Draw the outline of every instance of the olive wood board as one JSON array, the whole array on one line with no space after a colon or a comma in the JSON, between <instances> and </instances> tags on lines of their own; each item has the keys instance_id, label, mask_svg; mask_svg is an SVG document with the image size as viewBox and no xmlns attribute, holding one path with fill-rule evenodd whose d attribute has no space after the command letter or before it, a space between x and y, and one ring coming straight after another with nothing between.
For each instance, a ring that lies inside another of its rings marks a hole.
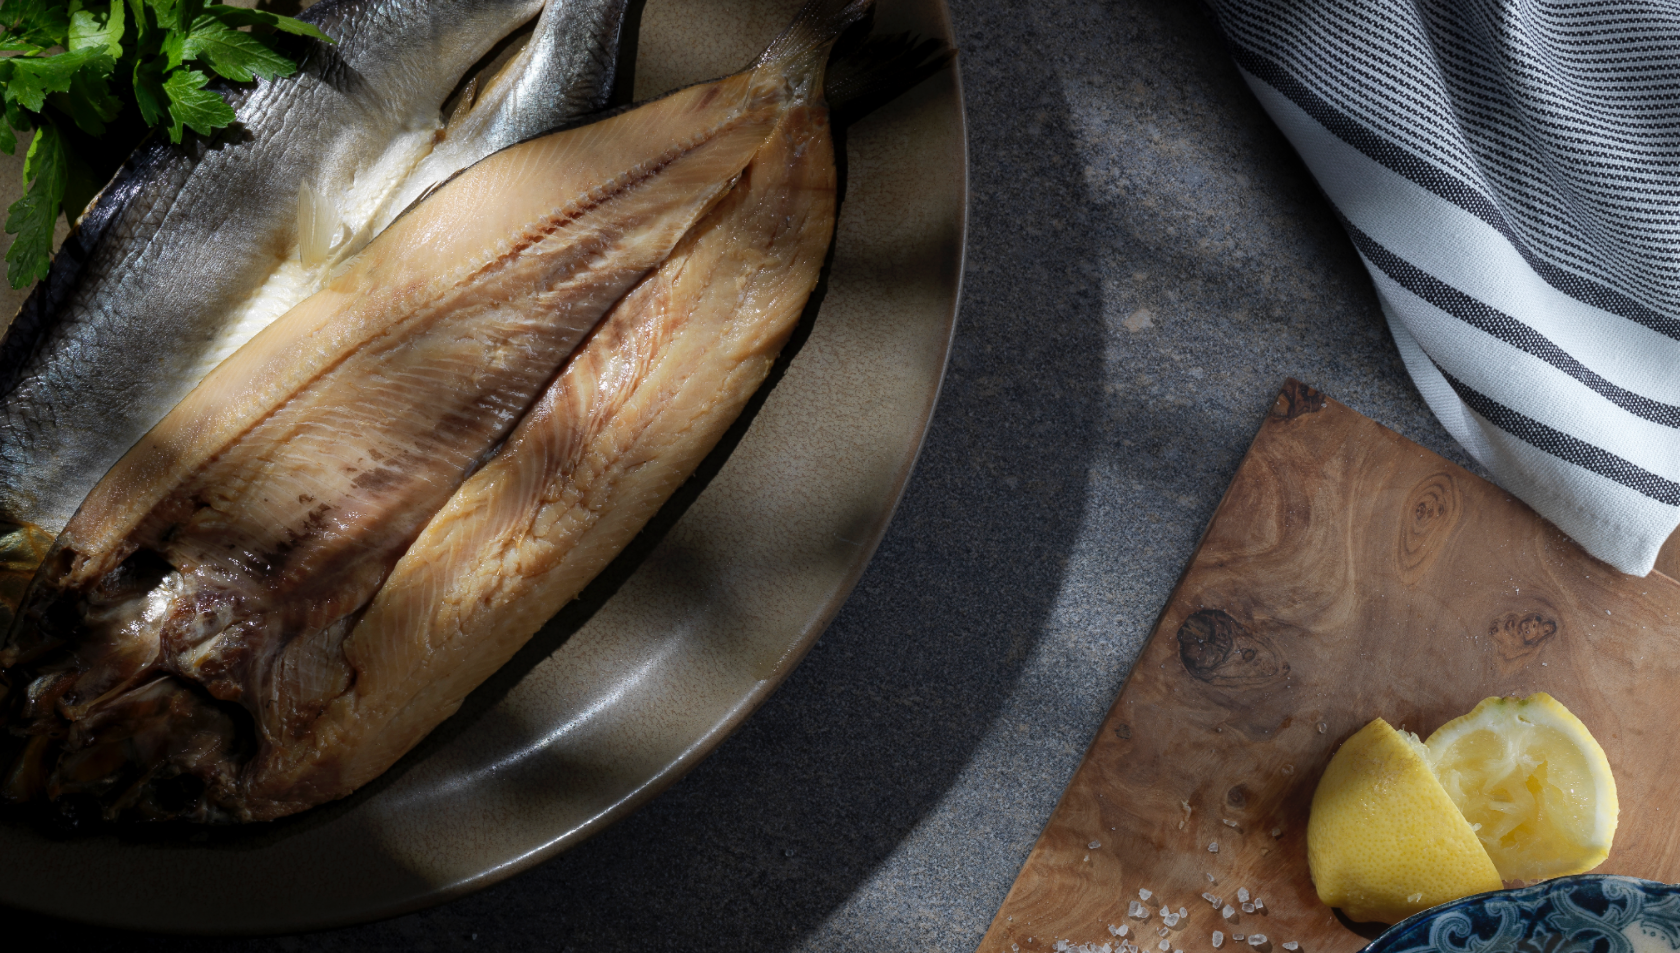
<instances>
[{"instance_id":1,"label":"olive wood board","mask_svg":"<svg viewBox=\"0 0 1680 953\"><path fill-rule=\"evenodd\" d=\"M1291 379L1269 412L1143 651L978 949L986 953L1051 950L1059 943L1120 946L1109 926L1129 925L1129 939L1156 953L1162 903L1189 914L1167 938L1170 950L1211 953L1213 931L1225 933L1224 953L1256 953L1232 934L1264 934L1263 953L1295 940L1303 953L1344 953L1363 947L1375 930L1345 922L1318 900L1306 863L1305 830L1311 795L1327 761L1342 741L1376 716L1424 735L1489 696L1549 692L1581 718L1604 748L1616 778L1622 811L1613 851L1598 871L1680 881L1680 834L1671 780L1680 775L1680 720L1671 686L1680 684L1680 654L1671 651L1671 625L1680 618L1680 584L1665 575L1625 576L1593 558L1526 506L1489 482ZM1265 910L1226 921L1201 897L1205 891L1236 907L1239 887L1262 899ZM1140 887L1153 893L1146 923L1127 916Z\"/></svg>"}]
</instances>

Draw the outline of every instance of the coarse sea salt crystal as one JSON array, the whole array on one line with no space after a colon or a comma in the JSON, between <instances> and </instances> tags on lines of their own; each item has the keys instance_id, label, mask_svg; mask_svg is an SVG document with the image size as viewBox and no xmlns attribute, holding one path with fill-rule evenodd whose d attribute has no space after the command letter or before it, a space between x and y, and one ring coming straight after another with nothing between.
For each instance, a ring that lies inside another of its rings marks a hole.
<instances>
[{"instance_id":1,"label":"coarse sea salt crystal","mask_svg":"<svg viewBox=\"0 0 1680 953\"><path fill-rule=\"evenodd\" d=\"M1222 909L1220 913L1223 918L1227 920L1233 919L1236 914L1236 910L1231 905L1227 904Z\"/></svg>"},{"instance_id":2,"label":"coarse sea salt crystal","mask_svg":"<svg viewBox=\"0 0 1680 953\"><path fill-rule=\"evenodd\" d=\"M1180 918L1176 913L1169 913L1163 915L1163 920L1167 928L1173 928L1178 925Z\"/></svg>"},{"instance_id":3,"label":"coarse sea salt crystal","mask_svg":"<svg viewBox=\"0 0 1680 953\"><path fill-rule=\"evenodd\" d=\"M1257 895L1252 902L1257 911L1266 909L1262 900Z\"/></svg>"},{"instance_id":4,"label":"coarse sea salt crystal","mask_svg":"<svg viewBox=\"0 0 1680 953\"><path fill-rule=\"evenodd\" d=\"M1282 944L1282 948L1293 952L1299 950L1299 945L1298 941L1287 941Z\"/></svg>"},{"instance_id":5,"label":"coarse sea salt crystal","mask_svg":"<svg viewBox=\"0 0 1680 953\"><path fill-rule=\"evenodd\" d=\"M1164 917L1170 915L1172 912L1170 907L1163 905L1158 911L1160 915Z\"/></svg>"},{"instance_id":6,"label":"coarse sea salt crystal","mask_svg":"<svg viewBox=\"0 0 1680 953\"><path fill-rule=\"evenodd\" d=\"M1088 849L1094 850L1100 848L1101 845L1099 841L1093 840L1088 844Z\"/></svg>"},{"instance_id":7,"label":"coarse sea salt crystal","mask_svg":"<svg viewBox=\"0 0 1680 953\"><path fill-rule=\"evenodd\" d=\"M1164 926L1157 928L1155 931L1158 937L1166 937L1169 932L1168 928Z\"/></svg>"},{"instance_id":8,"label":"coarse sea salt crystal","mask_svg":"<svg viewBox=\"0 0 1680 953\"><path fill-rule=\"evenodd\" d=\"M1213 932L1211 941L1213 948L1219 948L1223 945L1224 939L1224 935L1222 931L1216 931Z\"/></svg>"},{"instance_id":9,"label":"coarse sea salt crystal","mask_svg":"<svg viewBox=\"0 0 1680 953\"><path fill-rule=\"evenodd\" d=\"M1217 882L1215 876L1211 873L1205 873L1205 877L1210 884L1216 884Z\"/></svg>"},{"instance_id":10,"label":"coarse sea salt crystal","mask_svg":"<svg viewBox=\"0 0 1680 953\"><path fill-rule=\"evenodd\" d=\"M1149 889L1139 888L1138 895L1141 900L1146 901L1150 900L1153 895Z\"/></svg>"},{"instance_id":11,"label":"coarse sea salt crystal","mask_svg":"<svg viewBox=\"0 0 1680 953\"><path fill-rule=\"evenodd\" d=\"M1238 823L1232 820L1228 819L1222 819L1222 822L1227 826L1233 828L1237 828L1239 827Z\"/></svg>"},{"instance_id":12,"label":"coarse sea salt crystal","mask_svg":"<svg viewBox=\"0 0 1680 953\"><path fill-rule=\"evenodd\" d=\"M1177 916L1181 919L1185 918L1187 915L1187 909L1182 905L1177 912Z\"/></svg>"},{"instance_id":13,"label":"coarse sea salt crystal","mask_svg":"<svg viewBox=\"0 0 1680 953\"><path fill-rule=\"evenodd\" d=\"M1209 843L1207 850L1211 853L1218 853L1219 847L1217 840Z\"/></svg>"},{"instance_id":14,"label":"coarse sea salt crystal","mask_svg":"<svg viewBox=\"0 0 1680 953\"><path fill-rule=\"evenodd\" d=\"M1233 941L1240 942L1245 940L1245 935L1238 933L1233 933L1232 936Z\"/></svg>"},{"instance_id":15,"label":"coarse sea salt crystal","mask_svg":"<svg viewBox=\"0 0 1680 953\"><path fill-rule=\"evenodd\" d=\"M1240 909L1241 907L1242 912L1251 914L1255 912L1255 905L1251 902L1241 904Z\"/></svg>"},{"instance_id":16,"label":"coarse sea salt crystal","mask_svg":"<svg viewBox=\"0 0 1680 953\"><path fill-rule=\"evenodd\" d=\"M1164 939L1159 941L1157 948L1164 953L1165 953L1171 949L1171 943L1167 940Z\"/></svg>"},{"instance_id":17,"label":"coarse sea salt crystal","mask_svg":"<svg viewBox=\"0 0 1680 953\"><path fill-rule=\"evenodd\" d=\"M1108 928L1111 935L1118 937L1125 937L1129 932L1129 927L1125 925L1120 925L1116 926L1111 924Z\"/></svg>"},{"instance_id":18,"label":"coarse sea salt crystal","mask_svg":"<svg viewBox=\"0 0 1680 953\"><path fill-rule=\"evenodd\" d=\"M1251 947L1259 948L1267 945L1267 937L1263 934L1251 934L1247 941Z\"/></svg>"},{"instance_id":19,"label":"coarse sea salt crystal","mask_svg":"<svg viewBox=\"0 0 1680 953\"><path fill-rule=\"evenodd\" d=\"M1128 915L1137 919L1144 920L1148 918L1149 912L1147 908L1140 902L1135 900L1130 902L1128 909Z\"/></svg>"},{"instance_id":20,"label":"coarse sea salt crystal","mask_svg":"<svg viewBox=\"0 0 1680 953\"><path fill-rule=\"evenodd\" d=\"M1247 903L1250 899L1250 893L1246 887L1239 887L1237 894L1237 898L1240 903Z\"/></svg>"},{"instance_id":21,"label":"coarse sea salt crystal","mask_svg":"<svg viewBox=\"0 0 1680 953\"><path fill-rule=\"evenodd\" d=\"M1219 906L1222 899L1208 892L1204 891L1201 895L1203 899L1207 901L1215 907Z\"/></svg>"}]
</instances>

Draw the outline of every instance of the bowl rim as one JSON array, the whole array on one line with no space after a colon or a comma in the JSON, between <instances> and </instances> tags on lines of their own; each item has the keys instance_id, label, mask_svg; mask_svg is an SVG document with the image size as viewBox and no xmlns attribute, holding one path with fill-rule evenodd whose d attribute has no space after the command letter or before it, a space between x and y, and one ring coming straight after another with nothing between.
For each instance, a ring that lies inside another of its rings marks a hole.
<instances>
[{"instance_id":1,"label":"bowl rim","mask_svg":"<svg viewBox=\"0 0 1680 953\"><path fill-rule=\"evenodd\" d=\"M1452 900L1416 913L1392 925L1362 949L1361 953L1385 953L1397 943L1401 935L1423 923L1468 907L1480 906L1495 898L1516 903L1532 903L1538 898L1567 892L1583 885L1610 882L1620 883L1646 894L1661 893L1680 894L1680 886L1626 875L1590 872L1559 877L1519 887L1489 891Z\"/></svg>"}]
</instances>

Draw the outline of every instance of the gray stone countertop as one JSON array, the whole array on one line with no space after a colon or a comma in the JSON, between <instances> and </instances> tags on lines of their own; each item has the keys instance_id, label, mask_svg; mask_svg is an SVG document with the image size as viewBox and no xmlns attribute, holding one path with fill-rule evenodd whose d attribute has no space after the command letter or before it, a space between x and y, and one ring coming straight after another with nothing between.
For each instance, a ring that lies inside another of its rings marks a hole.
<instances>
[{"instance_id":1,"label":"gray stone countertop","mask_svg":"<svg viewBox=\"0 0 1680 953\"><path fill-rule=\"evenodd\" d=\"M1314 183L1228 61L1212 15L1183 0L952 0L971 135L971 225L962 313L940 404L903 504L861 583L816 648L765 706L698 768L639 813L566 855L469 897L395 920L305 936L233 940L152 937L94 929L8 912L8 938L41 932L42 949L168 951L970 951L976 946L1100 723L1283 379L1293 376L1460 463L1469 462L1429 414L1405 373L1364 270Z\"/></svg>"}]
</instances>

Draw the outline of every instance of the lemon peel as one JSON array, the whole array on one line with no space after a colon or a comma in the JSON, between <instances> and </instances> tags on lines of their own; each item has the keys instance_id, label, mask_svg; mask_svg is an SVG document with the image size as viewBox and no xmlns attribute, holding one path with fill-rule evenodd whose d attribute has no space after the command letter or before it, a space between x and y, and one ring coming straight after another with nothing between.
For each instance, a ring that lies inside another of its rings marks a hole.
<instances>
[{"instance_id":1,"label":"lemon peel","mask_svg":"<svg viewBox=\"0 0 1680 953\"><path fill-rule=\"evenodd\" d=\"M1356 921L1396 922L1411 914L1458 897L1502 888L1501 878L1473 830L1436 777L1427 758L1428 750L1410 733L1402 734L1379 717L1348 739L1332 757L1313 796L1307 832L1308 865L1320 899Z\"/></svg>"}]
</instances>

